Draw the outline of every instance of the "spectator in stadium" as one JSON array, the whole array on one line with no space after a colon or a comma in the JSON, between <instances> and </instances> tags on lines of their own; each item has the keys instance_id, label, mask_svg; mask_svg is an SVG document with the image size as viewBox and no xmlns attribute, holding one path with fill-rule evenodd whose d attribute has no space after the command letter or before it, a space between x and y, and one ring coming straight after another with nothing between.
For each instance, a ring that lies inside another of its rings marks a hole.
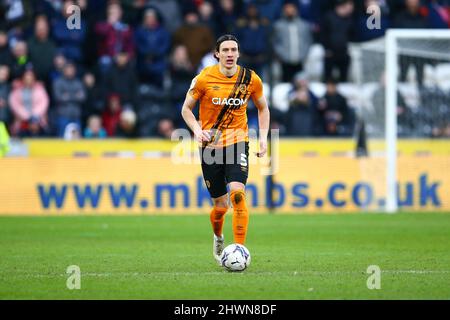
<instances>
[{"instance_id":1,"label":"spectator in stadium","mask_svg":"<svg viewBox=\"0 0 450 320\"><path fill-rule=\"evenodd\" d=\"M65 57L80 65L84 62L83 49L83 45L87 32L86 25L84 19L80 19L81 24L79 29L69 29L67 26L67 20L72 13L72 11L67 9L71 6L75 4L73 0L64 0L59 17L54 20L52 24L52 36L61 52L63 53Z\"/></svg>"},{"instance_id":2,"label":"spectator in stadium","mask_svg":"<svg viewBox=\"0 0 450 320\"><path fill-rule=\"evenodd\" d=\"M418 93L420 97L419 105L414 110L414 121L409 121L415 124L416 129L414 133L420 132L422 136L430 137L443 137L447 126L448 126L450 117L450 95L448 90L442 90L441 88L434 86L427 86L420 88Z\"/></svg>"},{"instance_id":3,"label":"spectator in stadium","mask_svg":"<svg viewBox=\"0 0 450 320\"><path fill-rule=\"evenodd\" d=\"M279 20L272 20L280 14L281 4L292 9L291 3L300 9L297 15L315 25L321 22L320 41L324 44L326 51L324 80L336 73L338 82L347 79L349 57L347 51L348 40L366 41L382 35L388 25L388 13L393 26L405 28L417 27L448 28L450 12L447 0L353 0L355 7L351 5L352 0L236 0L185 0L38 0L30 1L18 0L0 0L0 64L9 66L10 82L21 77L28 63L32 63L38 80L46 80L49 85L63 75L63 68L66 64L66 57L75 62L81 74L98 66L97 49L108 63L108 70L98 73L98 82L92 73L85 77L86 91L81 123L85 123L90 114L103 114L107 92L120 94L123 109L133 108L142 120L143 109L153 105L155 110L146 114L155 121L150 125L152 134L157 134L157 122L168 117L183 97L197 69L214 62L210 51L214 45L214 34L235 33L241 41L241 63L258 71L271 63L268 52L272 49L283 63L283 81L289 81L290 75L301 69L301 64L289 63L290 46L296 37L288 36L297 33L286 27L298 18L290 20L285 15ZM400 55L400 81L406 81L409 70L414 68L421 98L423 100L423 89L424 64L432 63L431 59L417 57L413 59ZM155 10L162 16L168 37L177 30L181 32L177 42L188 47L168 46L159 37L159 29L146 28L153 25L152 18L144 14ZM67 9L72 3L80 6L82 11L81 30L69 30L66 25ZM366 8L373 3L381 7L381 29L370 30L366 27L367 19ZM417 116L415 108L412 114L405 108L399 108L399 129L401 135L418 132L418 124L413 132L408 126L413 122L408 116ZM137 74L141 81L158 85L151 91L157 95L139 99ZM170 70L171 89L166 104L161 89L163 72ZM269 47L269 31L273 25L276 45ZM188 23L178 30L181 24L180 6L183 8ZM30 128L39 134L40 122L33 119ZM172 121L175 127L185 124L174 117ZM308 36L300 36L300 50ZM283 20L286 24L283 32L277 29ZM55 108L50 108L50 123L54 123L52 115ZM140 129L146 125L145 121L137 121ZM209 46L206 33L212 34ZM196 56L195 61L188 61L192 54ZM249 124L253 124L250 107ZM127 57L118 58L125 50ZM138 30L133 34L135 24L139 25ZM10 7L1 7L7 3L14 4ZM126 61L120 68L119 60ZM23 134L34 134L26 129ZM48 92L53 92L50 86L46 86ZM316 25L313 32L320 30ZM164 53L157 53L165 47ZM283 128L284 124L280 122L279 127ZM3 83L0 88L8 87ZM6 17L5 12L13 16ZM172 48L173 55L168 54Z\"/></svg>"},{"instance_id":4,"label":"spectator in stadium","mask_svg":"<svg viewBox=\"0 0 450 320\"><path fill-rule=\"evenodd\" d=\"M49 74L53 67L53 60L56 53L56 46L52 39L49 38L49 27L47 19L44 15L36 17L34 27L34 34L28 41L29 55L30 61L34 66L37 78L45 83L47 88L49 88Z\"/></svg>"},{"instance_id":5,"label":"spectator in stadium","mask_svg":"<svg viewBox=\"0 0 450 320\"><path fill-rule=\"evenodd\" d=\"M243 2L246 2L247 8L246 7L247 10L249 6L253 6L256 7L260 15L263 19L267 19L271 23L280 18L282 7L284 0L273 0L269 1L265 0L247 0Z\"/></svg>"},{"instance_id":6,"label":"spectator in stadium","mask_svg":"<svg viewBox=\"0 0 450 320\"><path fill-rule=\"evenodd\" d=\"M137 138L138 136L137 125L137 117L134 111L128 109L121 112L119 122L116 133L115 137L128 138Z\"/></svg>"},{"instance_id":7,"label":"spectator in stadium","mask_svg":"<svg viewBox=\"0 0 450 320\"><path fill-rule=\"evenodd\" d=\"M175 129L172 119L168 118L163 118L158 122L157 131L157 135L160 137L168 139L171 139L172 134Z\"/></svg>"},{"instance_id":8,"label":"spectator in stadium","mask_svg":"<svg viewBox=\"0 0 450 320\"><path fill-rule=\"evenodd\" d=\"M88 119L87 123L87 127L85 128L83 136L86 138L95 138L99 139L106 138L107 134L105 130L102 126L102 119L97 115L91 115Z\"/></svg>"},{"instance_id":9,"label":"spectator in stadium","mask_svg":"<svg viewBox=\"0 0 450 320\"><path fill-rule=\"evenodd\" d=\"M183 16L190 12L197 12L198 14L198 8L203 0L200 1L196 0L184 0L182 1L178 1L180 5L181 13L182 11Z\"/></svg>"},{"instance_id":10,"label":"spectator in stadium","mask_svg":"<svg viewBox=\"0 0 450 320\"><path fill-rule=\"evenodd\" d=\"M303 70L304 61L306 60L309 49L312 43L312 36L310 27L308 23L299 17L296 5L292 2L286 2L283 7L283 17L275 22L273 34L273 47L277 57L280 60L282 68L282 82L291 82L295 74Z\"/></svg>"},{"instance_id":11,"label":"spectator in stadium","mask_svg":"<svg viewBox=\"0 0 450 320\"><path fill-rule=\"evenodd\" d=\"M442 131L442 136L446 138L450 138L450 124L447 124L445 128Z\"/></svg>"},{"instance_id":12,"label":"spectator in stadium","mask_svg":"<svg viewBox=\"0 0 450 320\"><path fill-rule=\"evenodd\" d=\"M219 28L217 22L215 18L215 9L211 1L204 1L199 4L198 8L199 18L201 23L207 26L211 30L214 35L214 39L221 35L219 33Z\"/></svg>"},{"instance_id":13,"label":"spectator in stadium","mask_svg":"<svg viewBox=\"0 0 450 320\"><path fill-rule=\"evenodd\" d=\"M436 0L432 0L427 3L426 10L428 14L427 18L428 20L428 25L432 28L441 28L446 29L450 28L450 2L447 0L442 1Z\"/></svg>"},{"instance_id":14,"label":"spectator in stadium","mask_svg":"<svg viewBox=\"0 0 450 320\"><path fill-rule=\"evenodd\" d=\"M405 0L387 0L386 3L389 8L389 17L391 21L393 21L400 11L401 12L405 7Z\"/></svg>"},{"instance_id":15,"label":"spectator in stadium","mask_svg":"<svg viewBox=\"0 0 450 320\"><path fill-rule=\"evenodd\" d=\"M57 116L57 133L61 138L64 134L65 128L68 123L75 123L81 126L82 103L85 101L86 97L85 89L81 80L77 78L77 73L75 63L68 62L63 68L63 76L56 79L53 84L53 96L55 104Z\"/></svg>"},{"instance_id":16,"label":"spectator in stadium","mask_svg":"<svg viewBox=\"0 0 450 320\"><path fill-rule=\"evenodd\" d=\"M119 2L110 2L107 7L107 21L99 22L95 25L95 32L98 38L98 56L100 60L100 65L107 70L110 66L115 56L122 52L126 52L130 58L133 58L135 54L135 48L133 31L131 27L122 21L122 8Z\"/></svg>"},{"instance_id":17,"label":"spectator in stadium","mask_svg":"<svg viewBox=\"0 0 450 320\"><path fill-rule=\"evenodd\" d=\"M32 1L18 0L2 0L0 3L0 27L7 27L11 29L22 29L29 25L32 17Z\"/></svg>"},{"instance_id":18,"label":"spectator in stadium","mask_svg":"<svg viewBox=\"0 0 450 320\"><path fill-rule=\"evenodd\" d=\"M385 110L386 102L385 87L386 85L385 74L383 73L380 79L379 85L373 94L372 103L373 101L373 108L372 112L367 114L366 116L371 119L371 124L372 123L377 134L384 134L385 130ZM412 134L414 130L413 112L406 103L404 98L398 89L397 94L397 128L399 136L407 136Z\"/></svg>"},{"instance_id":19,"label":"spectator in stadium","mask_svg":"<svg viewBox=\"0 0 450 320\"><path fill-rule=\"evenodd\" d=\"M396 28L428 28L429 26L426 18L421 11L420 0L405 0L405 7L402 11L398 13L394 21L393 26Z\"/></svg>"},{"instance_id":20,"label":"spectator in stadium","mask_svg":"<svg viewBox=\"0 0 450 320\"><path fill-rule=\"evenodd\" d=\"M120 116L122 109L120 95L116 93L111 93L108 97L106 107L102 115L102 122L108 136L111 137L116 134L117 127L120 120Z\"/></svg>"},{"instance_id":21,"label":"spectator in stadium","mask_svg":"<svg viewBox=\"0 0 450 320\"><path fill-rule=\"evenodd\" d=\"M8 35L6 31L2 29L0 29L0 65L3 65L12 66L13 62L13 57L9 46L9 42Z\"/></svg>"},{"instance_id":22,"label":"spectator in stadium","mask_svg":"<svg viewBox=\"0 0 450 320\"><path fill-rule=\"evenodd\" d=\"M90 72L86 72L83 77L83 83L86 93L86 99L83 104L82 119L82 123L86 123L87 118L91 115L96 114L100 114L103 112L105 99L103 91L101 86L97 84L96 78L94 74Z\"/></svg>"},{"instance_id":23,"label":"spectator in stadium","mask_svg":"<svg viewBox=\"0 0 450 320\"><path fill-rule=\"evenodd\" d=\"M125 51L122 51L115 56L113 65L110 68L105 77L104 84L106 95L113 93L117 93L119 95L121 102L125 108L129 108L133 109L137 104L138 82L136 69L134 65L130 60L129 52Z\"/></svg>"},{"instance_id":24,"label":"spectator in stadium","mask_svg":"<svg viewBox=\"0 0 450 320\"><path fill-rule=\"evenodd\" d=\"M63 3L64 0L50 0L52 1L44 0L34 0L33 3L33 10L36 15L44 15L51 21L58 17L59 13L60 14Z\"/></svg>"},{"instance_id":25,"label":"spectator in stadium","mask_svg":"<svg viewBox=\"0 0 450 320\"><path fill-rule=\"evenodd\" d=\"M53 66L49 74L49 79L52 84L57 78L61 77L63 73L63 69L67 62L67 60L65 56L59 51L57 51L53 59Z\"/></svg>"},{"instance_id":26,"label":"spectator in stadium","mask_svg":"<svg viewBox=\"0 0 450 320\"><path fill-rule=\"evenodd\" d=\"M316 131L318 122L317 121L318 99L309 88L309 83L305 73L301 72L294 77L293 84L293 89L288 93L289 107L286 117L286 130L288 135L293 136L310 136L317 133Z\"/></svg>"},{"instance_id":27,"label":"spectator in stadium","mask_svg":"<svg viewBox=\"0 0 450 320\"><path fill-rule=\"evenodd\" d=\"M215 11L215 18L217 22L217 28L218 26L217 35L229 34L233 34L235 28L236 22L239 16L240 9L242 6L242 1L224 0L219 0L218 4Z\"/></svg>"},{"instance_id":28,"label":"spectator in stadium","mask_svg":"<svg viewBox=\"0 0 450 320\"><path fill-rule=\"evenodd\" d=\"M12 51L13 55L13 62L11 66L11 71L10 69L12 79L16 79L20 77L24 72L27 65L29 65L29 60L28 47L26 42L21 40L16 42L14 46Z\"/></svg>"},{"instance_id":29,"label":"spectator in stadium","mask_svg":"<svg viewBox=\"0 0 450 320\"><path fill-rule=\"evenodd\" d=\"M324 97L320 99L318 104L319 116L319 120L323 125L323 131L324 135L333 136L347 136L352 134L354 123L352 115L352 111L349 107L346 100L337 90L336 82L332 79L328 79L326 86L326 92Z\"/></svg>"},{"instance_id":30,"label":"spectator in stadium","mask_svg":"<svg viewBox=\"0 0 450 320\"><path fill-rule=\"evenodd\" d=\"M195 70L189 58L188 53L186 47L182 45L177 45L174 49L171 56L170 66L171 82L171 90L170 90L173 103L177 109L177 111L180 111L183 102L187 91L190 85L192 80L195 76Z\"/></svg>"},{"instance_id":31,"label":"spectator in stadium","mask_svg":"<svg viewBox=\"0 0 450 320\"><path fill-rule=\"evenodd\" d=\"M147 3L146 5L147 0L121 0L120 2L122 6L123 14L123 20L124 22L129 24L133 29L139 25L141 20L142 20L142 14L146 9Z\"/></svg>"},{"instance_id":32,"label":"spectator in stadium","mask_svg":"<svg viewBox=\"0 0 450 320\"><path fill-rule=\"evenodd\" d=\"M305 20L309 22L312 26L314 34L320 30L320 22L325 14L330 10L332 10L334 1L324 0L296 0L299 10L300 17Z\"/></svg>"},{"instance_id":33,"label":"spectator in stadium","mask_svg":"<svg viewBox=\"0 0 450 320\"><path fill-rule=\"evenodd\" d=\"M175 0L147 0L147 5L156 8L160 12L162 16L162 20L165 22L165 26L168 30L171 35L181 26L182 22L181 12L180 7L179 1Z\"/></svg>"},{"instance_id":34,"label":"spectator in stadium","mask_svg":"<svg viewBox=\"0 0 450 320\"><path fill-rule=\"evenodd\" d=\"M21 78L14 81L12 85L12 90L9 97L9 104L14 118L11 128L11 134L15 136L40 136L46 134L48 130L47 114L49 105L49 97L42 83L37 81L35 74L31 66L27 66Z\"/></svg>"},{"instance_id":35,"label":"spectator in stadium","mask_svg":"<svg viewBox=\"0 0 450 320\"><path fill-rule=\"evenodd\" d=\"M95 27L97 23L105 19L106 8L108 0L97 0L93 1L87 1L87 5L86 10L82 11L82 18L85 23L86 29L86 35L83 44L83 59L84 57L83 69L79 70L83 72L87 70L94 70L95 68L99 68L98 53L98 42L99 40L96 33Z\"/></svg>"},{"instance_id":36,"label":"spectator in stadium","mask_svg":"<svg viewBox=\"0 0 450 320\"><path fill-rule=\"evenodd\" d=\"M8 125L10 121L10 114L8 102L8 98L10 93L9 76L9 67L5 65L0 65L0 122L2 122Z\"/></svg>"},{"instance_id":37,"label":"spectator in stadium","mask_svg":"<svg viewBox=\"0 0 450 320\"><path fill-rule=\"evenodd\" d=\"M393 26L396 28L429 28L428 22L426 17L422 14L420 4L420 0L405 0L405 9L400 12L395 18ZM419 86L422 86L423 82L424 71L424 67L426 60L422 58L418 58L412 59L409 57L401 54L399 59L400 65L400 81L406 81L407 73L410 65L414 66L416 70L416 79Z\"/></svg>"},{"instance_id":38,"label":"spectator in stadium","mask_svg":"<svg viewBox=\"0 0 450 320\"><path fill-rule=\"evenodd\" d=\"M170 35L162 23L159 13L154 8L150 8L145 11L142 25L137 29L135 34L137 49L137 65L139 72L141 82L149 83L162 89L164 75L167 68L166 56L169 52L171 42Z\"/></svg>"},{"instance_id":39,"label":"spectator in stadium","mask_svg":"<svg viewBox=\"0 0 450 320\"><path fill-rule=\"evenodd\" d=\"M202 57L214 47L214 36L211 30L204 24L200 23L198 14L194 11L190 11L185 14L184 23L181 27L176 30L173 37L173 46L184 45L187 49L190 61L191 61L194 67L197 67Z\"/></svg>"},{"instance_id":40,"label":"spectator in stadium","mask_svg":"<svg viewBox=\"0 0 450 320\"><path fill-rule=\"evenodd\" d=\"M264 66L267 65L270 50L269 39L269 20L260 16L257 6L253 4L249 4L245 16L239 19L238 18L235 34L240 43L240 63L245 67L252 69L264 79Z\"/></svg>"},{"instance_id":41,"label":"spectator in stadium","mask_svg":"<svg viewBox=\"0 0 450 320\"><path fill-rule=\"evenodd\" d=\"M354 27L352 14L354 9L353 0L337 0L334 10L330 11L324 16L321 27L321 32L322 41L325 51L324 81L334 76L335 69L339 74L337 78L339 82L346 82L348 77L348 70L350 63L350 57L348 51L348 45L351 39Z\"/></svg>"}]
</instances>

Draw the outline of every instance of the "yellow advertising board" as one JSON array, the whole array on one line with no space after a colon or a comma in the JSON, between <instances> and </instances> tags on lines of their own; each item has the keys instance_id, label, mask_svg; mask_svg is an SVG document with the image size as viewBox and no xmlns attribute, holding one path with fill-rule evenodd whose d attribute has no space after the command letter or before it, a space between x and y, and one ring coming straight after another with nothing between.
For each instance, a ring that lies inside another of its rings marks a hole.
<instances>
[{"instance_id":1,"label":"yellow advertising board","mask_svg":"<svg viewBox=\"0 0 450 320\"><path fill-rule=\"evenodd\" d=\"M80 140L66 141L59 139L24 139L23 142L27 147L30 157L37 157L54 158L78 156L80 155L93 157L100 156L107 156L120 153L130 155L141 156L157 154L171 153L174 147L178 145L179 141L172 141L165 139L84 139ZM351 138L326 139L290 138L283 138L278 142L280 155L285 156L298 156L315 154L319 156L342 155L354 154L355 148L355 140ZM398 151L400 155L414 155L418 153L434 155L445 155L450 156L450 141L446 139L398 139ZM385 150L385 144L383 139L370 139L368 142L368 148L371 153ZM192 150L195 151L197 147L197 143L191 143ZM251 147L256 146L256 142L251 139Z\"/></svg>"},{"instance_id":2,"label":"yellow advertising board","mask_svg":"<svg viewBox=\"0 0 450 320\"><path fill-rule=\"evenodd\" d=\"M110 158L94 157L90 158L0 158L0 214L4 215L137 214L208 213L211 205L208 192L204 183L199 163L176 164L169 158ZM267 213L267 206L271 205L279 212L287 213L348 212L383 209L385 201L384 159L322 156L315 157L295 156L284 156L279 159L278 169L272 182L263 174L267 168L261 163L250 164L250 174L247 189L247 203L252 213ZM430 210L435 211L450 211L450 156L401 156L398 161L398 175L399 205L401 210L410 211ZM269 192L269 183L273 183L273 198Z\"/></svg>"}]
</instances>

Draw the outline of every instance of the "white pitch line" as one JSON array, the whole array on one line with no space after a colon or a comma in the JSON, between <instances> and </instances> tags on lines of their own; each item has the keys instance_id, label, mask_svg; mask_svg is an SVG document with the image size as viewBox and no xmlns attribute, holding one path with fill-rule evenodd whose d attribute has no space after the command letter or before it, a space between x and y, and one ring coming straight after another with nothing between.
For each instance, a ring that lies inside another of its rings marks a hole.
<instances>
[{"instance_id":1,"label":"white pitch line","mask_svg":"<svg viewBox=\"0 0 450 320\"><path fill-rule=\"evenodd\" d=\"M160 272L151 272L147 273L131 272L117 272L101 273L81 272L81 277L141 277L164 276L195 276L222 275L230 273L225 271L205 272L170 272L162 271ZM363 274L366 275L366 272L362 271L293 271L285 272L282 271L278 272L250 272L250 275L263 276L285 275L289 276L313 275L315 276L328 275ZM450 270L382 270L381 274L450 274ZM45 278L58 277L67 277L67 274L14 274L14 276L19 277ZM242 273L233 273L236 274L249 274L249 272L244 272Z\"/></svg>"},{"instance_id":2,"label":"white pitch line","mask_svg":"<svg viewBox=\"0 0 450 320\"><path fill-rule=\"evenodd\" d=\"M381 273L403 274L445 274L450 273L450 270L387 270L385 271L381 270Z\"/></svg>"}]
</instances>

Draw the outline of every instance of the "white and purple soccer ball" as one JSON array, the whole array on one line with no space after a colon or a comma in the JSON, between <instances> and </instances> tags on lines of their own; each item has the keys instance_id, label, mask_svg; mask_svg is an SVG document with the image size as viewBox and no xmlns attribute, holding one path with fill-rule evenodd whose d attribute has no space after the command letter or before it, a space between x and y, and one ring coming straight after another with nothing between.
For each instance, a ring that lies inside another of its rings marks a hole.
<instances>
[{"instance_id":1,"label":"white and purple soccer ball","mask_svg":"<svg viewBox=\"0 0 450 320\"><path fill-rule=\"evenodd\" d=\"M226 248L225 247L221 256L221 264L226 270L231 271L243 271L250 265L251 259L250 252L245 246L240 244L235 243L228 245Z\"/></svg>"}]
</instances>

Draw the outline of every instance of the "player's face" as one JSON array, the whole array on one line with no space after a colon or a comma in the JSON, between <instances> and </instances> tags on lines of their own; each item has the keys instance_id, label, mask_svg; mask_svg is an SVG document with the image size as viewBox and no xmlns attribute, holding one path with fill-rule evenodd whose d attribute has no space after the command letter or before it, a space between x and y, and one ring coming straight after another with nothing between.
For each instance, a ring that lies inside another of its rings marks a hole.
<instances>
[{"instance_id":1,"label":"player's face","mask_svg":"<svg viewBox=\"0 0 450 320\"><path fill-rule=\"evenodd\" d=\"M236 66L239 55L238 46L236 42L231 40L227 40L227 41L222 42L219 48L219 52L216 52L216 56L217 56L221 65L226 68L232 68Z\"/></svg>"}]
</instances>

